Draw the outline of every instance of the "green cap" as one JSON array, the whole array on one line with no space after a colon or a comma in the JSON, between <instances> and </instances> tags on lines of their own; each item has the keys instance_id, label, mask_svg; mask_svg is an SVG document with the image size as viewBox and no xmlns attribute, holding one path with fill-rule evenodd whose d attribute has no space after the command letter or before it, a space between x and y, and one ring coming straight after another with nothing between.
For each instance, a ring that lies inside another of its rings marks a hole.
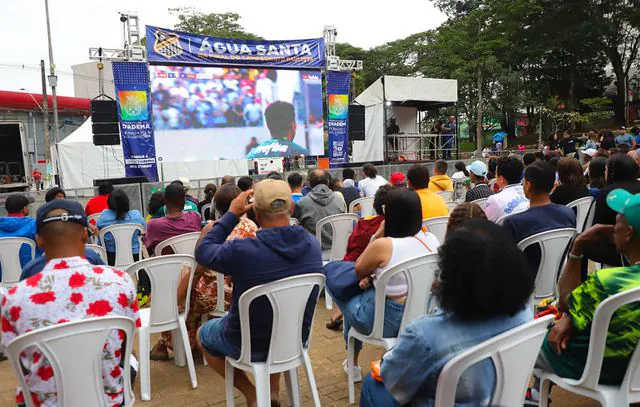
<instances>
[{"instance_id":1,"label":"green cap","mask_svg":"<svg viewBox=\"0 0 640 407\"><path fill-rule=\"evenodd\" d=\"M623 189L615 189L608 194L607 199L607 203L610 208L624 216L629 224L634 230L637 235L640 235L640 194L633 194Z\"/></svg>"}]
</instances>

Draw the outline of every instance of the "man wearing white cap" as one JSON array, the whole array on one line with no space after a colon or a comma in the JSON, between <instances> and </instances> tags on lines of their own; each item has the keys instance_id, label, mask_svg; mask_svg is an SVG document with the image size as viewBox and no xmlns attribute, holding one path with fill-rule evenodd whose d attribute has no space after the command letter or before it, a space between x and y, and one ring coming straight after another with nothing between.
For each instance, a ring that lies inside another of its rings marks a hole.
<instances>
[{"instance_id":1,"label":"man wearing white cap","mask_svg":"<svg viewBox=\"0 0 640 407\"><path fill-rule=\"evenodd\" d=\"M486 176L487 172L487 167L485 163L481 161L474 161L467 168L471 182L474 186L466 192L465 202L471 202L475 200L489 197L492 193L487 184Z\"/></svg>"}]
</instances>

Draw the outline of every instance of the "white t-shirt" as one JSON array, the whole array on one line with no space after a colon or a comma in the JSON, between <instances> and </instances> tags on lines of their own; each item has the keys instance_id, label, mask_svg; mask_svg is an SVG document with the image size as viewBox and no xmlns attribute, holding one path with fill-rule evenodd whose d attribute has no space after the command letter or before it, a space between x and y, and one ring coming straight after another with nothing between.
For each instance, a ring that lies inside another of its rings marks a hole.
<instances>
[{"instance_id":1,"label":"white t-shirt","mask_svg":"<svg viewBox=\"0 0 640 407\"><path fill-rule=\"evenodd\" d=\"M488 220L495 222L502 217L524 211L529 208L529 201L524 194L522 184L512 184L507 186L500 192L489 197L487 203L485 210Z\"/></svg>"},{"instance_id":2,"label":"white t-shirt","mask_svg":"<svg viewBox=\"0 0 640 407\"><path fill-rule=\"evenodd\" d=\"M384 178L377 174L376 178L371 178L367 177L360 181L359 180L358 187L363 193L365 197L374 196L378 189L382 186L386 185L388 182Z\"/></svg>"}]
</instances>

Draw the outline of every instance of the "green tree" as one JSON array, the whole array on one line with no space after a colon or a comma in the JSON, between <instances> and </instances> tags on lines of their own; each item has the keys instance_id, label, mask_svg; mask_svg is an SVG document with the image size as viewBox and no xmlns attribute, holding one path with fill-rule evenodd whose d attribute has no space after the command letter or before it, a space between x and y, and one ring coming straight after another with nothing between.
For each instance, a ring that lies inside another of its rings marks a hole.
<instances>
[{"instance_id":1,"label":"green tree","mask_svg":"<svg viewBox=\"0 0 640 407\"><path fill-rule=\"evenodd\" d=\"M638 60L640 48L640 0L589 0L588 6L591 13L591 21L592 34L602 47L608 58L615 76L617 93L614 107L617 123L626 123L626 104L627 92L629 88L630 72L634 64L638 64Z\"/></svg>"},{"instance_id":2,"label":"green tree","mask_svg":"<svg viewBox=\"0 0 640 407\"><path fill-rule=\"evenodd\" d=\"M263 39L252 33L247 32L239 22L241 18L239 14L227 12L228 13L214 13L206 14L187 8L170 9L170 11L177 16L179 22L175 25L175 29L178 30L201 35L206 35L224 38L245 39Z\"/></svg>"}]
</instances>

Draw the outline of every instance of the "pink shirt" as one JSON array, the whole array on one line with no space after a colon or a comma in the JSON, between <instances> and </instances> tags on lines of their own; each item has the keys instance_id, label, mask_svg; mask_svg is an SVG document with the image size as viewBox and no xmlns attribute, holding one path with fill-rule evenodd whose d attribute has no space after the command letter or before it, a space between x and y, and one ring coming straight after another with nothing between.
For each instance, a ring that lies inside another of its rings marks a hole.
<instances>
[{"instance_id":1,"label":"pink shirt","mask_svg":"<svg viewBox=\"0 0 640 407\"><path fill-rule=\"evenodd\" d=\"M161 242L169 238L192 232L199 232L201 229L201 217L199 213L195 212L183 212L180 216L175 218L165 217L152 219L147 222L147 227L146 234L142 239L149 253L153 253L156 245Z\"/></svg>"}]
</instances>

